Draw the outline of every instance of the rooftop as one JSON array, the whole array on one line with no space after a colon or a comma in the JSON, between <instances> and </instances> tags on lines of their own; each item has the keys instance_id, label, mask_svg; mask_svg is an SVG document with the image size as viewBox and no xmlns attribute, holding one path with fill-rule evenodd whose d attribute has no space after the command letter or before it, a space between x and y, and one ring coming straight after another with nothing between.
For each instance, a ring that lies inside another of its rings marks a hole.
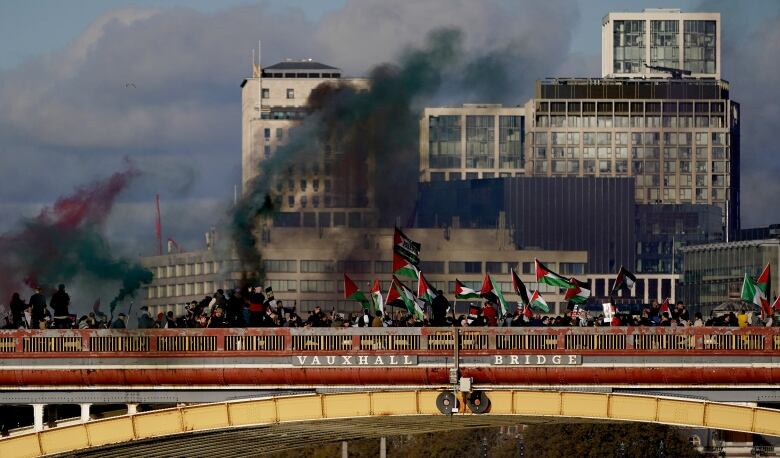
<instances>
[{"instance_id":1,"label":"rooftop","mask_svg":"<svg viewBox=\"0 0 780 458\"><path fill-rule=\"evenodd\" d=\"M320 70L339 70L338 68L317 62L310 59L306 59L302 60L286 60L263 68L264 71L285 70L301 70L305 71Z\"/></svg>"}]
</instances>

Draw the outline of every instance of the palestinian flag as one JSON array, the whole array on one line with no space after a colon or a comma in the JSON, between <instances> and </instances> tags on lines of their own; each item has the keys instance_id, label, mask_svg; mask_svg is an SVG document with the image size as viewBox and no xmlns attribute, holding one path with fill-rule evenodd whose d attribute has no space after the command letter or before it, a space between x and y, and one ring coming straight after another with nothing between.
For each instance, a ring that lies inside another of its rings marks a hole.
<instances>
[{"instance_id":1,"label":"palestinian flag","mask_svg":"<svg viewBox=\"0 0 780 458\"><path fill-rule=\"evenodd\" d=\"M610 295L614 295L624 289L631 289L635 283L636 279L635 275L626 269L622 265L620 268Z\"/></svg>"},{"instance_id":2,"label":"palestinian flag","mask_svg":"<svg viewBox=\"0 0 780 458\"><path fill-rule=\"evenodd\" d=\"M531 308L530 304L526 305L525 304L521 307L523 307L523 315L530 319L532 319L534 316L533 312Z\"/></svg>"},{"instance_id":3,"label":"palestinian flag","mask_svg":"<svg viewBox=\"0 0 780 458\"><path fill-rule=\"evenodd\" d=\"M666 298L662 303L659 310L661 314L665 313L668 317L672 316L670 314L670 309L669 298Z\"/></svg>"},{"instance_id":4,"label":"palestinian flag","mask_svg":"<svg viewBox=\"0 0 780 458\"><path fill-rule=\"evenodd\" d=\"M436 297L436 293L431 287L429 282L425 278L421 270L418 277L418 283L417 296L419 299L429 303Z\"/></svg>"},{"instance_id":5,"label":"palestinian flag","mask_svg":"<svg viewBox=\"0 0 780 458\"><path fill-rule=\"evenodd\" d=\"M382 295L379 281L375 278L371 292L371 296L373 300L375 311L378 311L384 314L384 300Z\"/></svg>"},{"instance_id":6,"label":"palestinian flag","mask_svg":"<svg viewBox=\"0 0 780 458\"><path fill-rule=\"evenodd\" d=\"M393 255L393 263L392 267L394 276L395 275L415 279L416 279L418 275L418 271L417 267L406 260L400 255L394 252Z\"/></svg>"},{"instance_id":7,"label":"palestinian flag","mask_svg":"<svg viewBox=\"0 0 780 458\"><path fill-rule=\"evenodd\" d=\"M772 311L776 312L780 312L780 296L778 296L775 300L772 305Z\"/></svg>"},{"instance_id":8,"label":"palestinian flag","mask_svg":"<svg viewBox=\"0 0 780 458\"><path fill-rule=\"evenodd\" d=\"M478 299L481 297L479 293L473 289L467 287L457 279L455 281L455 291L454 291L456 299Z\"/></svg>"},{"instance_id":9,"label":"palestinian flag","mask_svg":"<svg viewBox=\"0 0 780 458\"><path fill-rule=\"evenodd\" d=\"M768 263L763 270L759 276L756 281L757 286L763 291L764 297L768 299L771 295L771 270L770 263Z\"/></svg>"},{"instance_id":10,"label":"palestinian flag","mask_svg":"<svg viewBox=\"0 0 780 458\"><path fill-rule=\"evenodd\" d=\"M420 261L419 256L419 252L421 247L420 243L414 241L408 237L396 226L393 239L393 274L417 279L417 267Z\"/></svg>"},{"instance_id":11,"label":"palestinian flag","mask_svg":"<svg viewBox=\"0 0 780 458\"><path fill-rule=\"evenodd\" d=\"M540 310L544 312L549 312L549 307L544 299L536 289L532 295L530 299L530 306L535 309Z\"/></svg>"},{"instance_id":12,"label":"palestinian flag","mask_svg":"<svg viewBox=\"0 0 780 458\"><path fill-rule=\"evenodd\" d=\"M362 291L360 291L357 285L344 273L344 295L345 299L349 299L354 300L361 303L363 308L366 310L371 310L371 304L369 300Z\"/></svg>"},{"instance_id":13,"label":"palestinian flag","mask_svg":"<svg viewBox=\"0 0 780 458\"><path fill-rule=\"evenodd\" d=\"M513 288L515 292L519 297L521 303L525 306L529 306L530 302L529 296L527 288L514 270L515 269L511 269L511 275Z\"/></svg>"},{"instance_id":14,"label":"palestinian flag","mask_svg":"<svg viewBox=\"0 0 780 458\"><path fill-rule=\"evenodd\" d=\"M413 315L419 320L424 320L424 313L417 302L413 292L407 287L399 281L397 277L393 276L390 291L388 294L387 302L388 304L399 299L404 303L409 313Z\"/></svg>"},{"instance_id":15,"label":"palestinian flag","mask_svg":"<svg viewBox=\"0 0 780 458\"><path fill-rule=\"evenodd\" d=\"M767 315L771 312L768 299L765 296L763 291L755 281L746 273L744 277L741 294L741 299L748 302L758 305L761 309L763 315Z\"/></svg>"},{"instance_id":16,"label":"palestinian flag","mask_svg":"<svg viewBox=\"0 0 780 458\"><path fill-rule=\"evenodd\" d=\"M566 290L564 298L567 302L570 302L576 304L582 304L586 303L592 292L588 289L587 290L588 284L577 280L574 278L569 279L574 286L574 287Z\"/></svg>"},{"instance_id":17,"label":"palestinian flag","mask_svg":"<svg viewBox=\"0 0 780 458\"><path fill-rule=\"evenodd\" d=\"M480 292L481 296L491 301L496 299L500 308L499 312L500 312L499 318L506 316L509 312L509 310L500 288L496 286L488 274L486 274Z\"/></svg>"},{"instance_id":18,"label":"palestinian flag","mask_svg":"<svg viewBox=\"0 0 780 458\"><path fill-rule=\"evenodd\" d=\"M542 283L561 288L568 289L575 287L570 281L549 269L537 259L535 260L536 266L536 280Z\"/></svg>"}]
</instances>

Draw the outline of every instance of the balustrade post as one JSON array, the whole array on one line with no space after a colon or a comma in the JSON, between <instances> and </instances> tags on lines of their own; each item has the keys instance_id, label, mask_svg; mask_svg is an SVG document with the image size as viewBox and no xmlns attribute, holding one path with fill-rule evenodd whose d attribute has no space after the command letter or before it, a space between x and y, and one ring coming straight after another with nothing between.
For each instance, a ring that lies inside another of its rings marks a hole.
<instances>
[{"instance_id":1,"label":"balustrade post","mask_svg":"<svg viewBox=\"0 0 780 458\"><path fill-rule=\"evenodd\" d=\"M128 403L127 406L127 414L129 415L133 415L137 414L138 404L139 403Z\"/></svg>"},{"instance_id":2,"label":"balustrade post","mask_svg":"<svg viewBox=\"0 0 780 458\"><path fill-rule=\"evenodd\" d=\"M82 422L88 422L90 419L90 408L92 404L90 403L83 403L79 405L81 409L80 413L80 417Z\"/></svg>"}]
</instances>

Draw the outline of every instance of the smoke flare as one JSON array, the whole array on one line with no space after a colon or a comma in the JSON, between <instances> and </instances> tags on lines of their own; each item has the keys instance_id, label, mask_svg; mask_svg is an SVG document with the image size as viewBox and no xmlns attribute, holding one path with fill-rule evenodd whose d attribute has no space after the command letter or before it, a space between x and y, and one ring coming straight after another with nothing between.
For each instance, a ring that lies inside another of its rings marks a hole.
<instances>
[{"instance_id":1,"label":"smoke flare","mask_svg":"<svg viewBox=\"0 0 780 458\"><path fill-rule=\"evenodd\" d=\"M35 218L22 222L20 230L0 235L0 250L3 254L0 263L0 297L8 297L25 283L30 286L48 289L60 282L66 283L77 278L100 282L117 281L121 283L119 293L111 302L112 312L118 302L133 294L144 284L151 282L152 272L132 261L114 256L107 241L101 232L118 195L139 173L131 169L115 174L108 178L77 189L73 194L58 199L53 206L44 208Z\"/></svg>"}]
</instances>

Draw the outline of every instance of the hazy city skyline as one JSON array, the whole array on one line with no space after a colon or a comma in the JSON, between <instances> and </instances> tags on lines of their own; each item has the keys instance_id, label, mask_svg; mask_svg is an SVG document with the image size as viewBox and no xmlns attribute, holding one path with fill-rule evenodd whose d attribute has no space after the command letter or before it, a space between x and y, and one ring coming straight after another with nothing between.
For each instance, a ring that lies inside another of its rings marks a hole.
<instances>
[{"instance_id":1,"label":"hazy city skyline","mask_svg":"<svg viewBox=\"0 0 780 458\"><path fill-rule=\"evenodd\" d=\"M251 51L263 39L263 62L267 65L288 57L309 57L344 69L347 74L362 75L374 65L393 59L404 46L418 45L432 28L455 25L466 34L466 52L505 50L511 52L517 91L498 101L511 106L523 104L532 94L534 80L552 76L599 76L601 18L611 11L639 11L645 7L674 7L689 11L721 11L723 24L723 78L732 83L732 98L742 104L742 222L747 227L777 222L777 204L765 201L780 190L775 178L780 166L774 158L773 132L778 106L778 56L780 52L780 6L773 2L753 2L748 10L727 2L572 2L484 3L404 2L264 2L249 5L238 2L115 1L66 4L56 2L4 3L0 8L0 33L13 35L2 39L0 49L0 100L7 109L0 113L1 163L7 175L0 186L0 205L10 217L0 225L6 231L22 216L33 216L40 207L79 186L120 169L126 157L145 173L140 183L129 191L108 223L113 238L140 254L153 250L153 196L158 191L162 196L164 232L186 242L200 244L201 233L223 216L240 178L240 79L249 75ZM470 102L456 94L445 94L441 103Z\"/></svg>"}]
</instances>

